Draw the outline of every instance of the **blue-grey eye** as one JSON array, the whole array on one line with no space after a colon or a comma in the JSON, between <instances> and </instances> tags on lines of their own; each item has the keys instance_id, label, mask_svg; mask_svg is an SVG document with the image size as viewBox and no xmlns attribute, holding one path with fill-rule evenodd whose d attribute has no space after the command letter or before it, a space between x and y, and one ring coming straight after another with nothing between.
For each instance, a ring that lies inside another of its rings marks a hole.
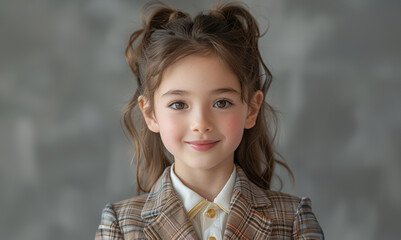
<instances>
[{"instance_id":1,"label":"blue-grey eye","mask_svg":"<svg viewBox=\"0 0 401 240\"><path fill-rule=\"evenodd\" d=\"M182 102L175 102L169 105L171 106L168 106L176 110L180 110L188 108L187 104L186 104Z\"/></svg>"},{"instance_id":2,"label":"blue-grey eye","mask_svg":"<svg viewBox=\"0 0 401 240\"><path fill-rule=\"evenodd\" d=\"M221 100L217 101L214 105L214 107L219 108L227 108L231 105L233 104L227 100Z\"/></svg>"}]
</instances>

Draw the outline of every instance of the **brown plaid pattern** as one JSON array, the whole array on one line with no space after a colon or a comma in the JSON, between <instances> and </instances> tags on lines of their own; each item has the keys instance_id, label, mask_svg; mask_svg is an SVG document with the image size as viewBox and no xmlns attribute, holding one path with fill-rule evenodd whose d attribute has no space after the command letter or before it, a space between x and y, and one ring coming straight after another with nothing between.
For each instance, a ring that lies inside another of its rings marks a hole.
<instances>
[{"instance_id":1,"label":"brown plaid pattern","mask_svg":"<svg viewBox=\"0 0 401 240\"><path fill-rule=\"evenodd\" d=\"M311 201L307 198L300 198L286 194L262 189L250 182L241 168L237 164L237 174L231 203L231 207L223 239L325 239L322 230L311 208ZM110 240L127 239L199 239L188 217L183 205L173 189L170 177L170 170L167 168L148 194L135 197L112 205L108 203L102 213L101 223L96 234L96 239Z\"/></svg>"}]
</instances>

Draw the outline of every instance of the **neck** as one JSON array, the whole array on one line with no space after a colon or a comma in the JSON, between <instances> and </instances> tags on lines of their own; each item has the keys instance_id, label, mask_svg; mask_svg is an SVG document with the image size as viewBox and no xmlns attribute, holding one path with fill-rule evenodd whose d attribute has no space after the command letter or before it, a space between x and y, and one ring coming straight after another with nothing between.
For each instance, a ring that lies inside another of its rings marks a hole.
<instances>
[{"instance_id":1,"label":"neck","mask_svg":"<svg viewBox=\"0 0 401 240\"><path fill-rule=\"evenodd\" d=\"M186 168L182 168L180 164L174 163L174 172L184 185L191 189L207 200L212 202L215 198L221 191L227 182L230 177L234 167L233 161L225 163L212 169L195 169L190 171Z\"/></svg>"}]
</instances>

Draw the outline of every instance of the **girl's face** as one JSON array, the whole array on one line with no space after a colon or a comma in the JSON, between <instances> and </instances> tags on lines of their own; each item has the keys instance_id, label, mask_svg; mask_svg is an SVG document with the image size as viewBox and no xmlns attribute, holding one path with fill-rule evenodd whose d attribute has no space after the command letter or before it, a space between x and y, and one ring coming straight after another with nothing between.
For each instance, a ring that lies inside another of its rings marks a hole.
<instances>
[{"instance_id":1,"label":"girl's face","mask_svg":"<svg viewBox=\"0 0 401 240\"><path fill-rule=\"evenodd\" d=\"M154 95L154 112L143 110L148 108L146 99L140 98L139 102L149 129L154 132L159 132L162 140L168 151L174 156L176 168L188 170L187 172L192 172L198 170L215 170L234 165L234 152L240 143L245 129L254 126L260 105L263 100L263 94L259 91L252 97L256 107L251 108L241 100L241 87L238 79L231 69L218 58L213 55L204 56L190 55L169 66L164 72L161 83Z\"/></svg>"}]
</instances>

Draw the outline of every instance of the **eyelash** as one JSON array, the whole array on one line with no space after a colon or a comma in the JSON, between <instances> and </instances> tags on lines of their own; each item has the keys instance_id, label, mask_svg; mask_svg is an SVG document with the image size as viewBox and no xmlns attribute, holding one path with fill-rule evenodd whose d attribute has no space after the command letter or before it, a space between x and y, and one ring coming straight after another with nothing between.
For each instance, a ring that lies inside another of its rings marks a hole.
<instances>
[{"instance_id":1,"label":"eyelash","mask_svg":"<svg viewBox=\"0 0 401 240\"><path fill-rule=\"evenodd\" d=\"M177 101L168 105L168 107L173 109L174 110L183 110L189 107L188 106L186 103L185 103L181 101ZM215 107L217 103L222 102L224 102L226 104L225 106L220 108L221 107L217 107L215 108L222 109L226 109L234 105L232 102L226 99L222 99L217 101L213 104L213 107ZM178 108L177 106L178 104L183 105L185 106L180 106L183 108Z\"/></svg>"}]
</instances>

